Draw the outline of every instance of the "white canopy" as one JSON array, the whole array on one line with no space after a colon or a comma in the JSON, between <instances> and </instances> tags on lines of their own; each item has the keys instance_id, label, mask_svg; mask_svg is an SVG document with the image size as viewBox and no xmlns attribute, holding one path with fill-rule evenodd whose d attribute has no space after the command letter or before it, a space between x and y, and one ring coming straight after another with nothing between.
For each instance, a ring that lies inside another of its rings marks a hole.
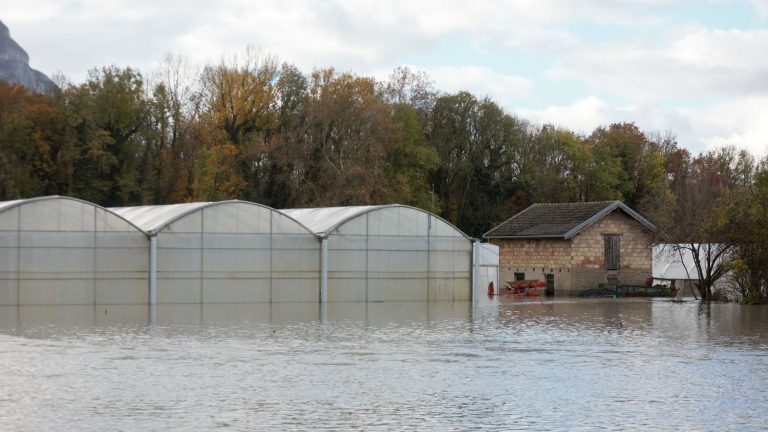
<instances>
[{"instance_id":1,"label":"white canopy","mask_svg":"<svg viewBox=\"0 0 768 432\"><path fill-rule=\"evenodd\" d=\"M691 280L698 279L698 274L691 251L687 249L680 249L676 248L671 244L654 245L653 252L653 262L652 273L654 279L681 280Z\"/></svg>"}]
</instances>

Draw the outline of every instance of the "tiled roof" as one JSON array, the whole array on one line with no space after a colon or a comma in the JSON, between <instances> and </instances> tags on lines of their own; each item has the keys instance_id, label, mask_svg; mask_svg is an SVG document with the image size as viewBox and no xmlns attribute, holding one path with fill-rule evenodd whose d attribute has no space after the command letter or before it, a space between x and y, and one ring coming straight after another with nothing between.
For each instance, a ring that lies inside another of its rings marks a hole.
<instances>
[{"instance_id":1,"label":"tiled roof","mask_svg":"<svg viewBox=\"0 0 768 432\"><path fill-rule=\"evenodd\" d=\"M534 204L522 211L485 234L485 238L570 238L583 229L615 210L620 209L651 230L655 230L655 226L650 222L619 201L602 201L596 202L545 204Z\"/></svg>"}]
</instances>

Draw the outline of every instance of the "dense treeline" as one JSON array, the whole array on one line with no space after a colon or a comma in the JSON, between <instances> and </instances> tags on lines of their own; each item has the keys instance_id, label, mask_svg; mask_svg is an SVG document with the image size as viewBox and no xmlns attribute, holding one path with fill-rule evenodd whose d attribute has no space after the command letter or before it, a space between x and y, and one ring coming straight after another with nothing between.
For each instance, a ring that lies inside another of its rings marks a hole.
<instances>
[{"instance_id":1,"label":"dense treeline","mask_svg":"<svg viewBox=\"0 0 768 432\"><path fill-rule=\"evenodd\" d=\"M195 74L182 59L169 57L149 80L132 68L106 67L92 70L84 84L63 84L51 95L32 94L21 87L0 83L0 200L54 194L78 197L107 206L119 206L233 199L246 199L278 208L403 203L434 211L475 237L533 202L559 202L619 199L650 217L660 227L659 235L663 240L691 245L714 241L735 258L709 277L716 280L718 271L734 270L745 299L765 300L768 211L768 170L748 153L730 148L694 155L678 145L674 136L643 132L631 122L599 127L585 136L552 125L534 125L511 114L491 100L463 92L449 94L439 91L425 75L400 67L385 81L324 68L305 75L294 66L248 52L244 58L207 65Z\"/></svg>"}]
</instances>

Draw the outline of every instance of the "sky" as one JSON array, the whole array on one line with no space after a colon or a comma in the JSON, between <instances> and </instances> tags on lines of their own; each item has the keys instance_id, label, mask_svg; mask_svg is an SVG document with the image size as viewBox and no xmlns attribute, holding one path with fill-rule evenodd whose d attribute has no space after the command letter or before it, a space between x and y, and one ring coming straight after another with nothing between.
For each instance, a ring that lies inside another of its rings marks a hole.
<instances>
[{"instance_id":1,"label":"sky","mask_svg":"<svg viewBox=\"0 0 768 432\"><path fill-rule=\"evenodd\" d=\"M464 90L493 99L511 113L539 124L550 123L586 134L601 125L632 120L645 132L674 133L681 145L696 153L725 145L746 149L758 156L768 155L768 0L444 0L440 1L382 0L3 0L0 4L0 18L10 29L12 37L31 55L31 66L50 76L60 72L75 83L84 81L90 68L109 65L132 66L149 75L168 53L184 56L196 63L218 62L222 57L244 52L248 45L307 71L328 66L384 80L397 65L426 72L441 90L452 92Z\"/></svg>"}]
</instances>

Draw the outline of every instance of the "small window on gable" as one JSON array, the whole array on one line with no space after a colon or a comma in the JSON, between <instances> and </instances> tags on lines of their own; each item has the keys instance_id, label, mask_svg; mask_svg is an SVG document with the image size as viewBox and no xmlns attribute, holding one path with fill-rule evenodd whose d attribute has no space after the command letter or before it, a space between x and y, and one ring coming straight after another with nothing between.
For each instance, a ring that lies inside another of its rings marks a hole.
<instances>
[{"instance_id":1,"label":"small window on gable","mask_svg":"<svg viewBox=\"0 0 768 432\"><path fill-rule=\"evenodd\" d=\"M605 249L604 258L606 270L616 270L620 269L620 243L621 235L617 234L604 234Z\"/></svg>"}]
</instances>

